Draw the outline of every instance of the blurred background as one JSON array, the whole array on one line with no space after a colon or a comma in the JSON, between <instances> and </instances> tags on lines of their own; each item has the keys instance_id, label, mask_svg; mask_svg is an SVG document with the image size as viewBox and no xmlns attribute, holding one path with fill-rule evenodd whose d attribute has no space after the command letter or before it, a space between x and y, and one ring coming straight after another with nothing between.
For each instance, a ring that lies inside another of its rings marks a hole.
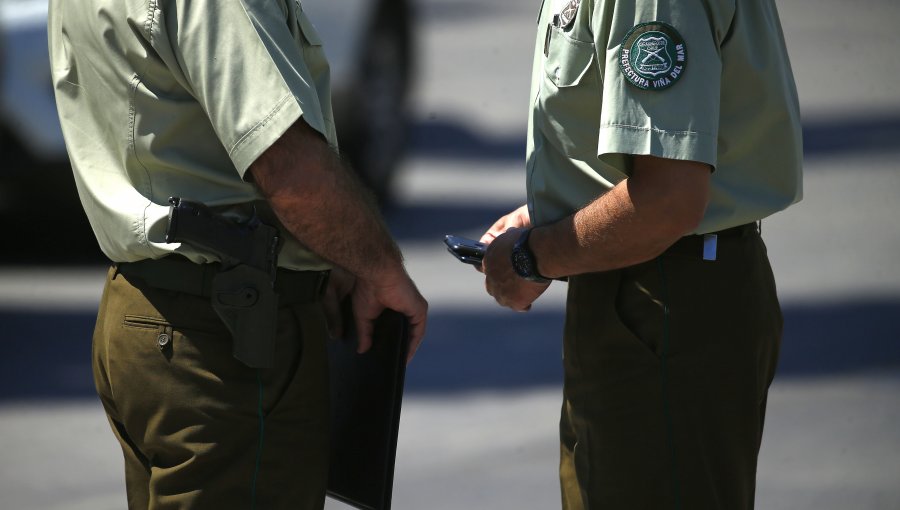
<instances>
[{"instance_id":1,"label":"blurred background","mask_svg":"<svg viewBox=\"0 0 900 510\"><path fill-rule=\"evenodd\" d=\"M303 0L304 7L319 29L333 63L340 137L363 178L375 185L390 225L406 254L409 270L432 305L428 337L408 372L395 480L395 509L558 509L556 430L561 396L560 338L565 287L556 283L527 315L500 310L484 292L482 278L446 253L441 238L448 233L477 237L499 216L524 202L524 149L530 68L539 0ZM895 162L900 152L900 4L890 0L783 0L778 2L800 94L805 134L805 200L762 224L786 318L782 357L770 397L767 428L759 461L758 509L900 509L900 268L900 173ZM90 338L105 265L77 202L56 122L46 60L46 0L0 0L0 226L3 240L0 255L0 431L0 508L27 510L125 508L120 452L94 394L89 364ZM330 501L328 509L346 508Z\"/></svg>"}]
</instances>

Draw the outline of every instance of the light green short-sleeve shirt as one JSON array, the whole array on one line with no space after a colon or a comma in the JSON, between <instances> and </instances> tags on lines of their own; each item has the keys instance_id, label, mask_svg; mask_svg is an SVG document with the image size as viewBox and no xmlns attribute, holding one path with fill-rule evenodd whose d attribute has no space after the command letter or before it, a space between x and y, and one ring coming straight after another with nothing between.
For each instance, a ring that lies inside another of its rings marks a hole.
<instances>
[{"instance_id":1,"label":"light green short-sleeve shirt","mask_svg":"<svg viewBox=\"0 0 900 510\"><path fill-rule=\"evenodd\" d=\"M528 141L527 178L529 210L535 225L549 224L577 211L630 175L631 155L651 155L663 158L705 162L713 167L711 196L705 217L695 233L711 232L759 220L801 199L802 142L798 100L774 0L633 0L544 0L541 10L532 79L532 110Z\"/></svg>"},{"instance_id":2,"label":"light green short-sleeve shirt","mask_svg":"<svg viewBox=\"0 0 900 510\"><path fill-rule=\"evenodd\" d=\"M218 207L240 218L252 209L236 205L261 200L257 189L243 178L251 163L301 117L333 145L337 145L330 102L329 73L320 40L297 0L50 0L49 40L53 78L59 113L81 200L103 252L113 261L122 262L161 257L175 251L201 263L216 259L185 245L164 243L169 197L176 196ZM278 265L294 269L324 269L329 266L294 239L288 238L281 252Z\"/></svg>"}]
</instances>

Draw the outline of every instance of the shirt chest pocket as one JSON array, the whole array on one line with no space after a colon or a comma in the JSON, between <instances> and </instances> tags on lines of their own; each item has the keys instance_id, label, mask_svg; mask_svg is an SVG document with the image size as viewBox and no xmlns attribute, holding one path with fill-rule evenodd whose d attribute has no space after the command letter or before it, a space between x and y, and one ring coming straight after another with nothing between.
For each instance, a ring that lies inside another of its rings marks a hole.
<instances>
[{"instance_id":1,"label":"shirt chest pocket","mask_svg":"<svg viewBox=\"0 0 900 510\"><path fill-rule=\"evenodd\" d=\"M545 49L544 72L554 85L561 88L577 86L591 71L594 63L595 53L595 45L591 42L582 41L574 39L558 28L550 27L547 33L547 38L545 42Z\"/></svg>"},{"instance_id":2,"label":"shirt chest pocket","mask_svg":"<svg viewBox=\"0 0 900 510\"><path fill-rule=\"evenodd\" d=\"M539 103L544 133L551 142L555 142L565 154L575 159L585 160L596 155L599 129L602 88L599 67L596 62L596 52L594 43L574 39L557 27L549 27L545 41L545 56L543 60L543 74Z\"/></svg>"},{"instance_id":3,"label":"shirt chest pocket","mask_svg":"<svg viewBox=\"0 0 900 510\"><path fill-rule=\"evenodd\" d=\"M322 40L319 35L313 24L308 18L303 10L299 0L294 0L292 12L291 28L295 39L303 50L304 59L306 64L314 78L319 75L328 71L328 66L324 51L322 47Z\"/></svg>"},{"instance_id":4,"label":"shirt chest pocket","mask_svg":"<svg viewBox=\"0 0 900 510\"><path fill-rule=\"evenodd\" d=\"M306 94L303 98L303 114L306 122L325 135L331 144L336 146L337 142L331 109L330 80L330 72L322 41L315 27L305 13L299 0L289 0L291 7L288 22L295 41L302 52L302 62L296 66L297 72L301 73L305 87L309 87L314 94Z\"/></svg>"},{"instance_id":5,"label":"shirt chest pocket","mask_svg":"<svg viewBox=\"0 0 900 510\"><path fill-rule=\"evenodd\" d=\"M315 46L322 46L322 41L310 20L306 16L299 1L295 1L295 9L297 24L299 27L302 35L308 45Z\"/></svg>"}]
</instances>

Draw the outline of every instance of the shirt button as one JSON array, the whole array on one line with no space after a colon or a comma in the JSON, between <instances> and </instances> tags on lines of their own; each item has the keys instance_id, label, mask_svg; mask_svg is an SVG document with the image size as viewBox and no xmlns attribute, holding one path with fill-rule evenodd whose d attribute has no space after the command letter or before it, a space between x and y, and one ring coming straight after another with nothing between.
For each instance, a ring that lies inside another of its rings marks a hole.
<instances>
[{"instance_id":1,"label":"shirt button","mask_svg":"<svg viewBox=\"0 0 900 510\"><path fill-rule=\"evenodd\" d=\"M158 336L157 341L159 349L162 350L169 344L170 340L170 336L166 333L160 333Z\"/></svg>"}]
</instances>

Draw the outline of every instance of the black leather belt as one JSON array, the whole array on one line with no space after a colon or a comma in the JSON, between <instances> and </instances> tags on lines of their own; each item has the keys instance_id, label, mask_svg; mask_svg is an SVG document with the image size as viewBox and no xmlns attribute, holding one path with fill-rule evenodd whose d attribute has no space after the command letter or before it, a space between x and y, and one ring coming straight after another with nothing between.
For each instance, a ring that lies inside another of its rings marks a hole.
<instances>
[{"instance_id":1,"label":"black leather belt","mask_svg":"<svg viewBox=\"0 0 900 510\"><path fill-rule=\"evenodd\" d=\"M136 262L116 263L116 273L140 279L150 287L204 297L210 297L213 277L220 271L219 263L205 264L196 264L178 255L171 255L160 259L148 259ZM324 293L330 271L296 271L280 268L276 271L275 290L279 297L279 305L286 305L308 303L320 300Z\"/></svg>"},{"instance_id":2,"label":"black leather belt","mask_svg":"<svg viewBox=\"0 0 900 510\"><path fill-rule=\"evenodd\" d=\"M693 256L709 260L715 260L716 248L719 241L731 238L736 238L759 234L759 224L754 222L722 230L705 234L691 235L683 237L677 241L664 252L664 254L673 254ZM708 258L711 247L712 242L712 258Z\"/></svg>"}]
</instances>

